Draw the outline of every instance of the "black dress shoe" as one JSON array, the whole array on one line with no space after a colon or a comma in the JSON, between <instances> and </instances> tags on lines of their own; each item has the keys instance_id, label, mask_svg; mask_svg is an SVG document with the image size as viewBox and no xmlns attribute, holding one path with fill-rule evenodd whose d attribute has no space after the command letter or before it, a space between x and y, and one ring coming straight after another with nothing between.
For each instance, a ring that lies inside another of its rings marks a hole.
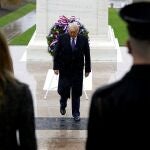
<instances>
[{"instance_id":1,"label":"black dress shoe","mask_svg":"<svg viewBox=\"0 0 150 150\"><path fill-rule=\"evenodd\" d=\"M60 111L61 115L65 115L66 113L66 112L65 108L60 108Z\"/></svg>"},{"instance_id":2,"label":"black dress shoe","mask_svg":"<svg viewBox=\"0 0 150 150\"><path fill-rule=\"evenodd\" d=\"M74 116L74 120L76 121L80 121L80 116Z\"/></svg>"}]
</instances>

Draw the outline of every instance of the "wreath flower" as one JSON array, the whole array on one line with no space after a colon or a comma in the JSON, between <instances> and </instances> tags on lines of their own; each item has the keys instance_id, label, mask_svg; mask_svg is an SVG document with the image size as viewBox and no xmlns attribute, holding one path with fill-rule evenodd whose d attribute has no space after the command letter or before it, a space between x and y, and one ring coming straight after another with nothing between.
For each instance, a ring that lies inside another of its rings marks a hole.
<instances>
[{"instance_id":1,"label":"wreath flower","mask_svg":"<svg viewBox=\"0 0 150 150\"><path fill-rule=\"evenodd\" d=\"M67 28L69 24L69 23L76 22L78 23L79 27L79 34L81 34L85 36L89 39L88 34L89 33L85 27L84 26L84 25L79 22L79 18L78 20L75 16L70 16L72 17L68 18L64 16L60 16L57 22L54 24L50 30L49 34L47 35L49 36L46 36L48 47L48 52L53 56L55 52L57 43L58 41L58 37L59 35L67 32Z\"/></svg>"}]
</instances>

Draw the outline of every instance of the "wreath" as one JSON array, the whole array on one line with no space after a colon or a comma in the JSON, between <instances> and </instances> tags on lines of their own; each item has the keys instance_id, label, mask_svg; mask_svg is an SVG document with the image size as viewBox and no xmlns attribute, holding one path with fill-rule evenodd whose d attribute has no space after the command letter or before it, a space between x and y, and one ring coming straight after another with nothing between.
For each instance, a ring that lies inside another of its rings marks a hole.
<instances>
[{"instance_id":1,"label":"wreath","mask_svg":"<svg viewBox=\"0 0 150 150\"><path fill-rule=\"evenodd\" d=\"M78 20L75 16L70 16L72 17L68 18L64 16L60 16L58 20L52 27L50 30L50 31L48 35L47 37L46 35L48 47L48 52L53 56L55 52L57 43L58 41L58 36L61 34L63 34L67 32L67 28L69 24L69 23L76 22L77 22L77 23L79 26L79 34L81 34L85 36L89 39L88 34L89 33L85 27L84 26L84 25L79 22L79 18Z\"/></svg>"}]
</instances>

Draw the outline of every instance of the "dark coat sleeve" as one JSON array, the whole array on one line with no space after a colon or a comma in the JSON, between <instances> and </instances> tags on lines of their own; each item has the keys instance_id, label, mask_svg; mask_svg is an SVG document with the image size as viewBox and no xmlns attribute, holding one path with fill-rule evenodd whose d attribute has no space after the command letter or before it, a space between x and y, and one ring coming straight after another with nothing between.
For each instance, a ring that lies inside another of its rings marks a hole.
<instances>
[{"instance_id":1,"label":"dark coat sleeve","mask_svg":"<svg viewBox=\"0 0 150 150\"><path fill-rule=\"evenodd\" d=\"M36 138L35 133L35 124L34 115L33 102L32 98L31 93L27 85L25 85L22 92L22 98L20 106L19 123L19 131L20 145L22 150L37 150Z\"/></svg>"},{"instance_id":2,"label":"dark coat sleeve","mask_svg":"<svg viewBox=\"0 0 150 150\"><path fill-rule=\"evenodd\" d=\"M87 38L85 38L85 42L86 42L84 50L85 60L85 72L91 72L91 64L90 51L89 43Z\"/></svg>"},{"instance_id":3,"label":"dark coat sleeve","mask_svg":"<svg viewBox=\"0 0 150 150\"><path fill-rule=\"evenodd\" d=\"M60 56L61 52L60 54L61 50L61 35L60 37L59 35L58 40L56 47L56 50L54 55L53 64L53 70L59 70L60 68L60 61L61 57Z\"/></svg>"}]
</instances>

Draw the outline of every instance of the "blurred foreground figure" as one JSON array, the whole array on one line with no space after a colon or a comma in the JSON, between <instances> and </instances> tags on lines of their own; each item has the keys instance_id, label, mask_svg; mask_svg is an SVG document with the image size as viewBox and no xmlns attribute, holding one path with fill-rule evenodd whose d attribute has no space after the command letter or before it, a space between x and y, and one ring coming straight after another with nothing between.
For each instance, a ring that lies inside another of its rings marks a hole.
<instances>
[{"instance_id":1,"label":"blurred foreground figure","mask_svg":"<svg viewBox=\"0 0 150 150\"><path fill-rule=\"evenodd\" d=\"M138 3L134 3L126 6L120 10L120 15L123 20L127 23L127 27L129 32L129 37L127 42L128 52L132 55L133 59L133 64L129 72L119 81L110 85L97 89L94 94L92 98L89 118L88 129L88 136L86 146L86 150L91 150L96 149L93 147L97 147L97 149L107 149L108 147L112 149L135 149L139 148L141 149L150 148L150 120L149 122L150 114L150 2L140 2Z\"/></svg>"},{"instance_id":2,"label":"blurred foreground figure","mask_svg":"<svg viewBox=\"0 0 150 150\"><path fill-rule=\"evenodd\" d=\"M5 38L1 32L0 33L0 121L0 150L37 150L36 139L35 134L34 113L33 106L33 102L30 90L26 84L20 82L14 78L13 71L13 66L7 43Z\"/></svg>"}]
</instances>

